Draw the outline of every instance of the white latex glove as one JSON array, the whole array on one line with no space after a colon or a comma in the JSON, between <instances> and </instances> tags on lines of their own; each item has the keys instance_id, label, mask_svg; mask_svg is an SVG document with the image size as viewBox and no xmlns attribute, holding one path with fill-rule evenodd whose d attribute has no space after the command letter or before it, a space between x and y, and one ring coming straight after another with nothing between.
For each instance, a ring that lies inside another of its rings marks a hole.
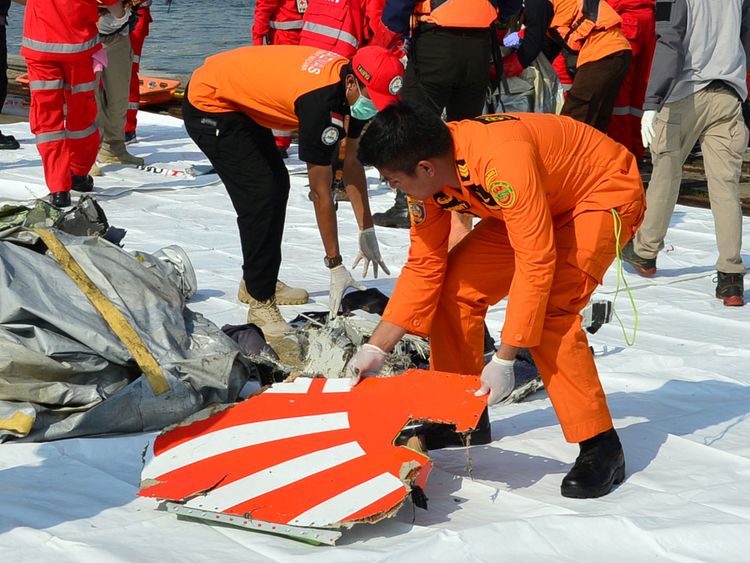
<instances>
[{"instance_id":1,"label":"white latex glove","mask_svg":"<svg viewBox=\"0 0 750 563\"><path fill-rule=\"evenodd\" d=\"M654 110L647 110L643 112L641 123L641 132L643 147L648 148L653 141L655 134L654 124L657 112Z\"/></svg>"},{"instance_id":2,"label":"white latex glove","mask_svg":"<svg viewBox=\"0 0 750 563\"><path fill-rule=\"evenodd\" d=\"M378 268L381 267L386 274L390 276L390 272L383 260L382 260L374 227L370 227L361 231L359 235L359 242L360 250L351 267L355 269L360 261L364 260L364 266L363 277L367 276L370 263L371 261L373 264L374 279L378 277Z\"/></svg>"},{"instance_id":3,"label":"white latex glove","mask_svg":"<svg viewBox=\"0 0 750 563\"><path fill-rule=\"evenodd\" d=\"M358 349L346 365L344 372L346 377L351 378L351 386L356 385L362 377L377 375L382 368L387 357L387 353L378 347L372 344L366 343Z\"/></svg>"},{"instance_id":4,"label":"white latex glove","mask_svg":"<svg viewBox=\"0 0 750 563\"><path fill-rule=\"evenodd\" d=\"M330 270L331 277L329 295L329 306L330 318L335 318L338 313L343 296L346 290L351 287L360 290L365 290L366 287L356 282L348 270L343 265L339 265Z\"/></svg>"},{"instance_id":5,"label":"white latex glove","mask_svg":"<svg viewBox=\"0 0 750 563\"><path fill-rule=\"evenodd\" d=\"M481 388L475 392L475 396L481 396L486 395L489 391L488 405L493 405L508 397L513 390L515 385L514 366L515 360L506 360L498 358L497 355L493 354L491 361L485 366L480 377Z\"/></svg>"}]
</instances>

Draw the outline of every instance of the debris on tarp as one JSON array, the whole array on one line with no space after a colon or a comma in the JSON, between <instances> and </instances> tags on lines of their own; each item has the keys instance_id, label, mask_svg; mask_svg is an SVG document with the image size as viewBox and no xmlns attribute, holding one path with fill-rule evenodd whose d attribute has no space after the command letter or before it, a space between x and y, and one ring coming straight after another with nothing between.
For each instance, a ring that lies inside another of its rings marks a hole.
<instances>
[{"instance_id":1,"label":"debris on tarp","mask_svg":"<svg viewBox=\"0 0 750 563\"><path fill-rule=\"evenodd\" d=\"M186 255L177 247L169 247L161 255L131 254L98 236L75 236L58 230L30 229L18 225L0 231L0 430L0 442L7 440L39 441L111 433L163 429L210 404L234 402L249 379L259 377L252 364L244 359L235 343L208 320L186 308L186 296L195 290L195 277Z\"/></svg>"},{"instance_id":2,"label":"debris on tarp","mask_svg":"<svg viewBox=\"0 0 750 563\"><path fill-rule=\"evenodd\" d=\"M322 544L333 544L342 533L337 530L361 523L374 523L394 515L416 488L424 491L431 464L429 457L421 451L393 444L404 427L415 419L454 424L460 433L475 429L486 406L486 398L473 396L479 385L478 377L411 369L404 374L380 378L366 378L353 388L349 379L298 377L289 382L279 383L241 403L204 418L198 415L189 424L181 424L153 439L145 450L140 495L167 501L167 509L184 516L220 522ZM427 501L422 492L417 497Z\"/></svg>"}]
</instances>

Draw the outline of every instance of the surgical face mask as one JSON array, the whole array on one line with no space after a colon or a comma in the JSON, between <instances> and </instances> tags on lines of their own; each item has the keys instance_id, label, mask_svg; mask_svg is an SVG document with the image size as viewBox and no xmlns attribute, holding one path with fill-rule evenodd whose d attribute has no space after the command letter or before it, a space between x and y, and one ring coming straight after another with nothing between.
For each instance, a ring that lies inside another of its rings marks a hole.
<instances>
[{"instance_id":1,"label":"surgical face mask","mask_svg":"<svg viewBox=\"0 0 750 563\"><path fill-rule=\"evenodd\" d=\"M350 110L351 115L356 119L364 121L370 120L372 118L379 112L372 100L363 95L359 86L359 82L357 81L357 88L359 92L359 98L351 105Z\"/></svg>"}]
</instances>

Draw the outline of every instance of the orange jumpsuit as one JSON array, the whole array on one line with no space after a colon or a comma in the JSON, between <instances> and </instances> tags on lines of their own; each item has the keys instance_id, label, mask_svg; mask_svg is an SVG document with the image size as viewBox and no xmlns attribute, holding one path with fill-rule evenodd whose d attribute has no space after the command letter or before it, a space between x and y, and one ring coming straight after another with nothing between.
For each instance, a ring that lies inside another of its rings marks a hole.
<instances>
[{"instance_id":1,"label":"orange jumpsuit","mask_svg":"<svg viewBox=\"0 0 750 563\"><path fill-rule=\"evenodd\" d=\"M645 206L644 192L634 156L614 141L590 127L566 117L535 114L517 114L513 116L489 116L447 124L454 139L456 169L462 188L445 188L427 201L409 200L412 221L409 257L382 318L411 333L430 337L432 369L478 375L483 369L483 319L489 306L509 297L501 341L513 346L530 348L567 440L577 443L612 428L612 421L579 315L615 257L614 208L622 223L619 245L625 245L641 222ZM472 232L449 253L447 244L450 227L450 210L472 214L482 219Z\"/></svg>"}]
</instances>

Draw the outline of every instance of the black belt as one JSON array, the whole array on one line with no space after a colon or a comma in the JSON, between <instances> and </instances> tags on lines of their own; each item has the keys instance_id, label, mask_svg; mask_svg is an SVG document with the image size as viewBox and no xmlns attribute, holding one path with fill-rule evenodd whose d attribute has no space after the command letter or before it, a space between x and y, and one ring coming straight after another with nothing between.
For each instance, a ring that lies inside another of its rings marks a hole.
<instances>
[{"instance_id":1,"label":"black belt","mask_svg":"<svg viewBox=\"0 0 750 563\"><path fill-rule=\"evenodd\" d=\"M416 29L419 33L432 32L436 32L460 36L483 36L488 34L489 27L478 28L456 27L444 27L433 23L421 22L417 24Z\"/></svg>"}]
</instances>

